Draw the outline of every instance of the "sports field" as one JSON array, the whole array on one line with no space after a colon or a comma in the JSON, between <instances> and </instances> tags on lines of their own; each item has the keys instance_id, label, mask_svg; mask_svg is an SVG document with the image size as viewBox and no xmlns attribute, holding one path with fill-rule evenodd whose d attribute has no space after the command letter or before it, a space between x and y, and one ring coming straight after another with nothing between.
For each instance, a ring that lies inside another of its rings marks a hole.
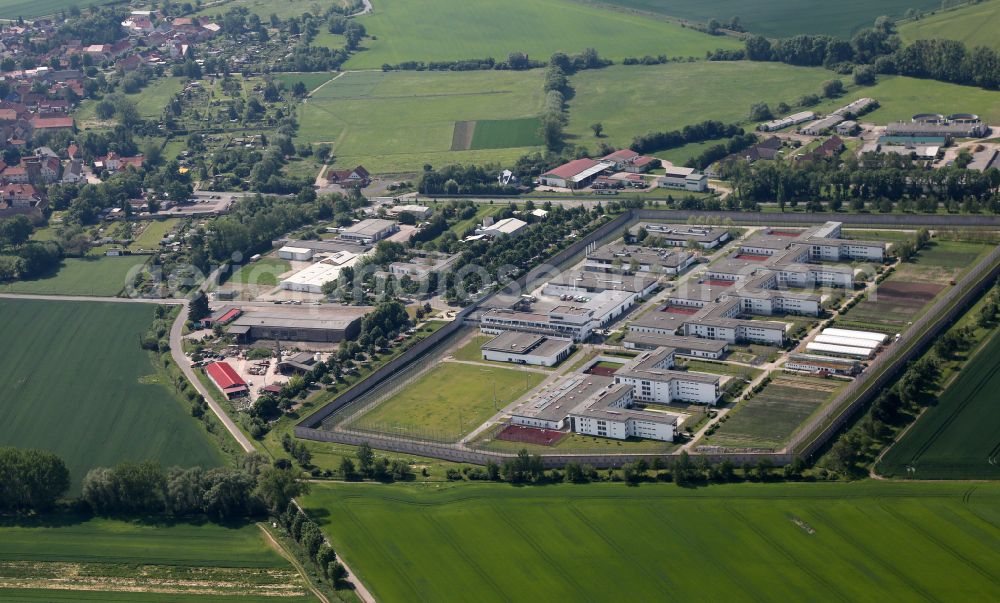
<instances>
[{"instance_id":1,"label":"sports field","mask_svg":"<svg viewBox=\"0 0 1000 603\"><path fill-rule=\"evenodd\" d=\"M822 82L830 78L830 72L823 69L796 67L773 63L749 62L700 62L645 66L614 66L600 70L582 71L571 78L576 95L568 102L570 120L566 131L577 137L575 142L594 149L600 140L616 147L628 147L634 136L653 131L669 131L709 119L721 120L728 123L745 121L751 104L762 101L774 106L783 101L793 103L804 94L817 92ZM604 138L596 139L589 127L598 121L604 125Z\"/></svg>"},{"instance_id":2,"label":"sports field","mask_svg":"<svg viewBox=\"0 0 1000 603\"><path fill-rule=\"evenodd\" d=\"M352 423L350 427L386 433L401 434L442 441L456 441L542 381L546 375L538 372L447 362L443 362Z\"/></svg>"},{"instance_id":3,"label":"sports field","mask_svg":"<svg viewBox=\"0 0 1000 603\"><path fill-rule=\"evenodd\" d=\"M0 599L7 601L124 600L130 601L217 600L265 601L279 595L284 602L312 601L302 579L288 562L269 546L260 528L253 523L222 526L210 523L165 523L96 519L60 514L46 519L0 524Z\"/></svg>"},{"instance_id":4,"label":"sports field","mask_svg":"<svg viewBox=\"0 0 1000 603\"><path fill-rule=\"evenodd\" d=\"M997 403L1000 386L1000 337L994 337L961 371L954 382L939 396L937 403L926 411L917 422L886 454L876 468L879 473L888 476L922 479L1000 479L1000 407ZM907 465L916 469L911 473L906 471Z\"/></svg>"},{"instance_id":5,"label":"sports field","mask_svg":"<svg viewBox=\"0 0 1000 603\"><path fill-rule=\"evenodd\" d=\"M871 26L876 18L882 15L901 17L909 7L927 10L939 7L941 3L934 0L882 0L878 2L867 2L863 0L848 0L832 3L815 0L808 2L792 0L756 0L749 2L738 0L607 0L609 4L706 23L713 18L725 23L738 16L747 30L770 37L788 37L798 34L827 34L849 39L857 29Z\"/></svg>"},{"instance_id":6,"label":"sports field","mask_svg":"<svg viewBox=\"0 0 1000 603\"><path fill-rule=\"evenodd\" d=\"M774 376L772 380L764 389L749 400L741 402L728 416L716 433L703 439L698 444L733 448L781 449L802 423L836 393L845 382L833 380L815 379L804 377Z\"/></svg>"},{"instance_id":7,"label":"sports field","mask_svg":"<svg viewBox=\"0 0 1000 603\"><path fill-rule=\"evenodd\" d=\"M61 268L53 274L32 280L18 281L0 285L0 292L54 295L80 295L113 297L123 290L133 269L145 263L150 256L138 256L67 258L63 260Z\"/></svg>"},{"instance_id":8,"label":"sports field","mask_svg":"<svg viewBox=\"0 0 1000 603\"><path fill-rule=\"evenodd\" d=\"M4 420L0 422L0 445L45 448L61 456L69 467L75 492L87 470L95 466L110 466L122 460L158 460L163 466L220 465L223 458L181 402L161 383L148 355L139 349L139 339L152 322L153 306L148 304L14 300L0 298L0 342L0 391Z\"/></svg>"},{"instance_id":9,"label":"sports field","mask_svg":"<svg viewBox=\"0 0 1000 603\"><path fill-rule=\"evenodd\" d=\"M231 277L231 281L246 285L269 286L277 286L279 277L283 274L290 271L291 265L289 261L278 258L268 257L243 266Z\"/></svg>"},{"instance_id":10,"label":"sports field","mask_svg":"<svg viewBox=\"0 0 1000 603\"><path fill-rule=\"evenodd\" d=\"M316 485L302 503L317 516L336 548L380 601L466 601L473 592L477 601L656 601L669 600L740 601L908 601L913 600L984 601L1000 599L1000 485L905 484L866 482L862 483L749 484L688 488L665 484L630 488L618 483L517 488L500 484L468 484L436 487L368 484Z\"/></svg>"},{"instance_id":11,"label":"sports field","mask_svg":"<svg viewBox=\"0 0 1000 603\"><path fill-rule=\"evenodd\" d=\"M1000 51L1000 37L996 36L1000 25L1000 1L990 0L976 4L971 4L952 10L940 11L935 14L902 24L899 28L899 34L906 43L921 39L951 39L963 42L971 49L977 46L986 46Z\"/></svg>"},{"instance_id":12,"label":"sports field","mask_svg":"<svg viewBox=\"0 0 1000 603\"><path fill-rule=\"evenodd\" d=\"M504 60L510 52L525 52L533 59L544 60L555 52L577 53L588 47L595 48L603 57L620 60L629 56L658 55L703 57L708 50L739 47L739 40L714 37L667 22L564 0L511 0L501 3L488 0L378 0L373 14L358 18L375 39L364 39L367 50L353 55L346 65L350 69L380 68L384 63L395 64L407 61L443 61L491 57Z\"/></svg>"},{"instance_id":13,"label":"sports field","mask_svg":"<svg viewBox=\"0 0 1000 603\"><path fill-rule=\"evenodd\" d=\"M331 143L338 167L363 165L369 170L381 173L419 170L426 162L436 166L460 162L513 161L518 157L537 148L520 121L512 138L487 125L484 134L467 138L466 148L475 149L473 142L483 147L511 143L529 145L522 147L453 151L456 122L475 122L479 120L532 120L540 113L542 101L542 70L523 71L347 73L324 86L299 108L298 142Z\"/></svg>"}]
</instances>

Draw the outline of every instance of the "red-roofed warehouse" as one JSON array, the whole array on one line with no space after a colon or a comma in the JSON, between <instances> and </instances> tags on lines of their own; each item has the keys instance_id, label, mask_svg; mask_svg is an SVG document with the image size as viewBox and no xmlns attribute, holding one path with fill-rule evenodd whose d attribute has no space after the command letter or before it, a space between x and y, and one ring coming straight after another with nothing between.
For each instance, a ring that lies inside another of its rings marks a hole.
<instances>
[{"instance_id":1,"label":"red-roofed warehouse","mask_svg":"<svg viewBox=\"0 0 1000 603\"><path fill-rule=\"evenodd\" d=\"M206 367L206 372L215 385L230 399L246 396L249 391L247 384L239 375L231 365L226 362L214 362Z\"/></svg>"}]
</instances>

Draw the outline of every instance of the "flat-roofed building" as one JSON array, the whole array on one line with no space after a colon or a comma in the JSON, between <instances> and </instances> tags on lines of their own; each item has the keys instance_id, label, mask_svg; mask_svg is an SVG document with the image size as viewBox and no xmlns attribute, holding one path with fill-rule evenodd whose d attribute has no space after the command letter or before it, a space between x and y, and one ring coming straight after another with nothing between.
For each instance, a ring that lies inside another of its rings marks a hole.
<instances>
[{"instance_id":1,"label":"flat-roofed building","mask_svg":"<svg viewBox=\"0 0 1000 603\"><path fill-rule=\"evenodd\" d=\"M565 337L578 341L586 340L594 330L606 326L626 312L634 305L636 298L634 293L618 291L604 291L590 295L587 301L577 301L567 302L543 311L517 311L500 308L491 309L481 316L480 325L484 333L499 334L505 331L515 331Z\"/></svg>"},{"instance_id":2,"label":"flat-roofed building","mask_svg":"<svg viewBox=\"0 0 1000 603\"><path fill-rule=\"evenodd\" d=\"M880 347L881 344L875 340L827 334L823 333L815 337L813 341L820 343L825 343L829 344L871 349L874 350Z\"/></svg>"},{"instance_id":3,"label":"flat-roofed building","mask_svg":"<svg viewBox=\"0 0 1000 603\"><path fill-rule=\"evenodd\" d=\"M695 261L695 256L687 252L679 252L640 246L618 245L607 245L597 249L586 256L585 265L586 270L627 274L645 273L675 275L683 271Z\"/></svg>"},{"instance_id":4,"label":"flat-roofed building","mask_svg":"<svg viewBox=\"0 0 1000 603\"><path fill-rule=\"evenodd\" d=\"M268 340L336 343L346 339L353 339L357 337L363 316L374 310L368 306L345 306L329 304L318 306L280 306L276 305L242 306L243 314L231 323L228 332L244 342L262 339Z\"/></svg>"},{"instance_id":5,"label":"flat-roofed building","mask_svg":"<svg viewBox=\"0 0 1000 603\"><path fill-rule=\"evenodd\" d=\"M308 261L312 259L314 253L312 249L303 247L283 246L278 251L278 258L283 259L297 261Z\"/></svg>"},{"instance_id":6,"label":"flat-roofed building","mask_svg":"<svg viewBox=\"0 0 1000 603\"><path fill-rule=\"evenodd\" d=\"M842 356L865 359L870 359L874 354L874 350L870 348L864 348L831 344L816 342L810 342L806 344L806 351L817 353L821 355L827 355Z\"/></svg>"},{"instance_id":7,"label":"flat-roofed building","mask_svg":"<svg viewBox=\"0 0 1000 603\"><path fill-rule=\"evenodd\" d=\"M432 215L433 211L430 207L412 204L408 204L406 205L399 205L388 208L386 211L388 215L394 218L399 218L400 214L407 213L412 215L419 220L424 220L428 218Z\"/></svg>"},{"instance_id":8,"label":"flat-roofed building","mask_svg":"<svg viewBox=\"0 0 1000 603\"><path fill-rule=\"evenodd\" d=\"M550 280L542 290L545 295L559 296L568 294L573 295L578 295L582 292L587 293L598 293L606 291L620 291L633 294L637 297L644 297L653 292L659 285L659 276L647 274L612 274L590 271L568 270Z\"/></svg>"},{"instance_id":9,"label":"flat-roofed building","mask_svg":"<svg viewBox=\"0 0 1000 603\"><path fill-rule=\"evenodd\" d=\"M665 174L656 179L657 186L663 188L667 188L697 192L702 192L708 189L708 177L693 168L674 166L665 168Z\"/></svg>"},{"instance_id":10,"label":"flat-roofed building","mask_svg":"<svg viewBox=\"0 0 1000 603\"><path fill-rule=\"evenodd\" d=\"M833 327L823 329L822 334L873 340L880 344L884 343L888 339L888 335L884 333L873 332L869 331L863 331L852 329L831 328Z\"/></svg>"},{"instance_id":11,"label":"flat-roofed building","mask_svg":"<svg viewBox=\"0 0 1000 603\"><path fill-rule=\"evenodd\" d=\"M492 339L481 347L483 359L486 360L552 367L563 361L571 354L573 347L572 339L549 337L536 334L507 331Z\"/></svg>"},{"instance_id":12,"label":"flat-roofed building","mask_svg":"<svg viewBox=\"0 0 1000 603\"><path fill-rule=\"evenodd\" d=\"M725 341L711 340L700 338L637 332L630 329L623 339L623 344L626 349L651 350L662 347L669 347L675 349L675 355L716 360L722 358L727 354L729 344Z\"/></svg>"},{"instance_id":13,"label":"flat-roofed building","mask_svg":"<svg viewBox=\"0 0 1000 603\"><path fill-rule=\"evenodd\" d=\"M365 219L343 230L339 234L339 238L349 241L365 244L370 244L386 238L399 231L398 223L392 220L376 219Z\"/></svg>"},{"instance_id":14,"label":"flat-roofed building","mask_svg":"<svg viewBox=\"0 0 1000 603\"><path fill-rule=\"evenodd\" d=\"M318 294L322 293L323 284L337 280L341 271L345 267L354 265L360 257L350 252L345 251L333 254L329 257L310 265L295 273L281 280L280 287L285 290Z\"/></svg>"},{"instance_id":15,"label":"flat-roofed building","mask_svg":"<svg viewBox=\"0 0 1000 603\"><path fill-rule=\"evenodd\" d=\"M625 238L627 243L642 243L649 246L651 241L655 241L658 246L691 246L695 244L706 249L713 249L731 239L728 229L715 227L668 224L664 224L649 222L643 222L634 225L627 231ZM648 240L640 235L645 232Z\"/></svg>"},{"instance_id":16,"label":"flat-roofed building","mask_svg":"<svg viewBox=\"0 0 1000 603\"><path fill-rule=\"evenodd\" d=\"M678 401L715 405L721 397L721 377L702 373L672 370L675 365L675 350L671 348L659 348L653 351L644 352L615 372L614 376L615 382L628 385L634 388L633 396L636 401L664 404Z\"/></svg>"},{"instance_id":17,"label":"flat-roofed building","mask_svg":"<svg viewBox=\"0 0 1000 603\"><path fill-rule=\"evenodd\" d=\"M861 370L861 365L857 360L849 358L842 358L812 354L792 353L784 364L785 369L814 373L827 373L847 375L857 375Z\"/></svg>"},{"instance_id":18,"label":"flat-roofed building","mask_svg":"<svg viewBox=\"0 0 1000 603\"><path fill-rule=\"evenodd\" d=\"M506 218L484 226L476 233L494 237L513 236L526 232L528 226L527 222L521 220L516 218Z\"/></svg>"}]
</instances>

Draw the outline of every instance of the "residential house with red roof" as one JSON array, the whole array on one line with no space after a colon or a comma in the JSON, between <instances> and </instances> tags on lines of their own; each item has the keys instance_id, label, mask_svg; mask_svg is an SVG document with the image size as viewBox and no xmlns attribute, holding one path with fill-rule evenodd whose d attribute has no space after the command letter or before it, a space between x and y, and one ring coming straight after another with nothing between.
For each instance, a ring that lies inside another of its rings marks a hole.
<instances>
[{"instance_id":1,"label":"residential house with red roof","mask_svg":"<svg viewBox=\"0 0 1000 603\"><path fill-rule=\"evenodd\" d=\"M364 167L359 165L352 170L327 170L326 177L329 184L337 184L343 188L362 188L369 185L371 181L370 173Z\"/></svg>"}]
</instances>

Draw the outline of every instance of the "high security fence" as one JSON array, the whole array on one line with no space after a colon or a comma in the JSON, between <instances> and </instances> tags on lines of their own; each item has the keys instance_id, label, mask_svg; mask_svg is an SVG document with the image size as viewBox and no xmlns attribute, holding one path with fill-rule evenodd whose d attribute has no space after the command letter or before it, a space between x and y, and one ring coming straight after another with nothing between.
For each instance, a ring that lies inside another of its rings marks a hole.
<instances>
[{"instance_id":1,"label":"high security fence","mask_svg":"<svg viewBox=\"0 0 1000 603\"><path fill-rule=\"evenodd\" d=\"M822 447L945 328L954 321L979 294L992 284L1000 272L1000 249L999 245L941 298L831 403L796 433L784 453L698 453L699 457L714 462L728 460L736 464L766 460L778 465L788 464L796 456L809 457ZM357 433L338 426L339 421L384 397L384 392L398 389L395 379L420 372L418 360L429 360L436 347L459 331L469 316L498 294L490 294L462 310L453 321L374 372L366 379L299 423L295 428L296 437L354 445L366 442L378 449L446 460L479 464L511 458L513 454L472 448L456 443L421 441L385 433ZM628 211L603 225L550 258L549 266L561 267L579 257L592 244L612 239L636 221L684 222L691 221L717 222L730 219L736 225L807 225L832 220L858 226L967 228L1000 227L1000 216L974 216L903 214L869 214L799 213L769 214L733 212L656 210L643 209ZM572 461L600 468L621 466L632 461L665 456L660 453L640 454L544 454L545 467L558 467ZM525 291L528 285L546 276L546 269L536 268L519 278L508 290Z\"/></svg>"}]
</instances>

